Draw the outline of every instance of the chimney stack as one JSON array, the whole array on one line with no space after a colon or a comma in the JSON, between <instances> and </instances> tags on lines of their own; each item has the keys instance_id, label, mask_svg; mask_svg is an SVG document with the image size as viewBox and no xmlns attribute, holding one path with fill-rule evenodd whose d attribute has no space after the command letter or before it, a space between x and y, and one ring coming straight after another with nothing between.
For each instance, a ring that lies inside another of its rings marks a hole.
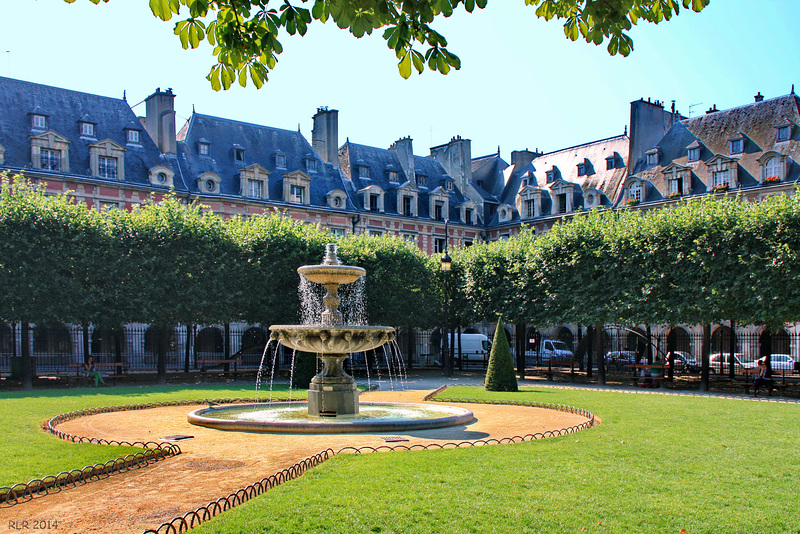
<instances>
[{"instance_id":1,"label":"chimney stack","mask_svg":"<svg viewBox=\"0 0 800 534\"><path fill-rule=\"evenodd\" d=\"M755 102L759 102L763 101L764 97L765 96L761 95L760 90L757 95L754 96Z\"/></svg>"},{"instance_id":2,"label":"chimney stack","mask_svg":"<svg viewBox=\"0 0 800 534\"><path fill-rule=\"evenodd\" d=\"M322 160L333 165L335 167L339 167L338 150L338 110L330 110L326 107L319 107L317 112L313 117L312 140L312 146Z\"/></svg>"},{"instance_id":3,"label":"chimney stack","mask_svg":"<svg viewBox=\"0 0 800 534\"><path fill-rule=\"evenodd\" d=\"M174 155L177 153L176 146L176 117L174 107L174 95L170 87L164 93L158 87L155 92L145 99L146 106L145 129L163 154Z\"/></svg>"}]
</instances>

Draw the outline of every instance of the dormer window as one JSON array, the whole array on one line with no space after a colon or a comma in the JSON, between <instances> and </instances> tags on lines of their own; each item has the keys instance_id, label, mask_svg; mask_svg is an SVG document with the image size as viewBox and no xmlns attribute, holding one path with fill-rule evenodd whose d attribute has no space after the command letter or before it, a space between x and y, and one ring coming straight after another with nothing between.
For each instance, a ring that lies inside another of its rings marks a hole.
<instances>
[{"instance_id":1,"label":"dormer window","mask_svg":"<svg viewBox=\"0 0 800 534\"><path fill-rule=\"evenodd\" d=\"M777 127L776 134L776 141L779 142L786 141L790 139L792 130L791 125L787 124L788 125L782 125Z\"/></svg>"},{"instance_id":2,"label":"dormer window","mask_svg":"<svg viewBox=\"0 0 800 534\"><path fill-rule=\"evenodd\" d=\"M358 169L358 174L359 178L365 179L369 179L370 177L370 171L369 167L365 166L359 166Z\"/></svg>"},{"instance_id":3,"label":"dormer window","mask_svg":"<svg viewBox=\"0 0 800 534\"><path fill-rule=\"evenodd\" d=\"M95 136L95 125L91 123L87 122L80 122L80 133L81 137L85 137L94 138Z\"/></svg>"},{"instance_id":4,"label":"dormer window","mask_svg":"<svg viewBox=\"0 0 800 534\"><path fill-rule=\"evenodd\" d=\"M579 163L578 165L577 163L577 168L578 176L585 176L586 174L586 164L584 163Z\"/></svg>"},{"instance_id":5,"label":"dormer window","mask_svg":"<svg viewBox=\"0 0 800 534\"><path fill-rule=\"evenodd\" d=\"M317 170L317 161L311 158L305 160L305 162L306 170L310 172L316 172Z\"/></svg>"},{"instance_id":6,"label":"dormer window","mask_svg":"<svg viewBox=\"0 0 800 534\"><path fill-rule=\"evenodd\" d=\"M453 190L453 181L451 180L446 180L445 182L445 186L446 190L451 191Z\"/></svg>"},{"instance_id":7,"label":"dormer window","mask_svg":"<svg viewBox=\"0 0 800 534\"><path fill-rule=\"evenodd\" d=\"M125 180L125 169L124 160L125 148L110 140L106 139L89 145L90 167L92 175L108 179L123 181Z\"/></svg>"},{"instance_id":8,"label":"dormer window","mask_svg":"<svg viewBox=\"0 0 800 534\"><path fill-rule=\"evenodd\" d=\"M118 162L116 157L98 156L98 176L103 178L116 179L118 174L117 170L118 168Z\"/></svg>"},{"instance_id":9,"label":"dormer window","mask_svg":"<svg viewBox=\"0 0 800 534\"><path fill-rule=\"evenodd\" d=\"M553 183L555 180L555 171L551 169L551 170L546 171L546 183Z\"/></svg>"},{"instance_id":10,"label":"dormer window","mask_svg":"<svg viewBox=\"0 0 800 534\"><path fill-rule=\"evenodd\" d=\"M413 216L413 197L409 196L403 196L402 199L402 215L409 217Z\"/></svg>"},{"instance_id":11,"label":"dormer window","mask_svg":"<svg viewBox=\"0 0 800 534\"><path fill-rule=\"evenodd\" d=\"M174 172L168 167L162 165L159 165L149 170L149 180L152 185L167 187L173 187L173 182Z\"/></svg>"},{"instance_id":12,"label":"dormer window","mask_svg":"<svg viewBox=\"0 0 800 534\"><path fill-rule=\"evenodd\" d=\"M40 168L45 170L60 171L61 169L61 151L59 150L41 148L40 151Z\"/></svg>"},{"instance_id":13,"label":"dormer window","mask_svg":"<svg viewBox=\"0 0 800 534\"><path fill-rule=\"evenodd\" d=\"M424 175L420 174L416 174L416 181L418 186L421 187L427 187L427 177Z\"/></svg>"},{"instance_id":14,"label":"dormer window","mask_svg":"<svg viewBox=\"0 0 800 534\"><path fill-rule=\"evenodd\" d=\"M736 138L729 140L729 150L731 155L736 154L740 154L744 152L744 138Z\"/></svg>"},{"instance_id":15,"label":"dormer window","mask_svg":"<svg viewBox=\"0 0 800 534\"><path fill-rule=\"evenodd\" d=\"M463 221L467 224L474 224L474 209L470 208L465 208L464 214L465 221Z\"/></svg>"},{"instance_id":16,"label":"dormer window","mask_svg":"<svg viewBox=\"0 0 800 534\"><path fill-rule=\"evenodd\" d=\"M140 134L138 130L129 129L128 131L127 129L127 143L130 144L140 144Z\"/></svg>"},{"instance_id":17,"label":"dormer window","mask_svg":"<svg viewBox=\"0 0 800 534\"><path fill-rule=\"evenodd\" d=\"M615 160L614 156L610 156L606 158L606 170L611 170L615 168Z\"/></svg>"},{"instance_id":18,"label":"dormer window","mask_svg":"<svg viewBox=\"0 0 800 534\"><path fill-rule=\"evenodd\" d=\"M221 180L219 176L212 172L206 172L197 178L197 186L201 193L219 193L219 187Z\"/></svg>"},{"instance_id":19,"label":"dormer window","mask_svg":"<svg viewBox=\"0 0 800 534\"><path fill-rule=\"evenodd\" d=\"M282 153L276 153L275 156L275 164L277 168L286 168L286 155Z\"/></svg>"},{"instance_id":20,"label":"dormer window","mask_svg":"<svg viewBox=\"0 0 800 534\"><path fill-rule=\"evenodd\" d=\"M646 162L647 166L654 166L658 165L659 159L659 151L656 147L646 152Z\"/></svg>"},{"instance_id":21,"label":"dormer window","mask_svg":"<svg viewBox=\"0 0 800 534\"><path fill-rule=\"evenodd\" d=\"M633 181L629 187L628 194L628 201L630 202L632 201L637 203L642 201L642 183L638 181Z\"/></svg>"},{"instance_id":22,"label":"dormer window","mask_svg":"<svg viewBox=\"0 0 800 534\"><path fill-rule=\"evenodd\" d=\"M244 162L244 148L238 145L234 145L233 150L233 157L235 162Z\"/></svg>"},{"instance_id":23,"label":"dormer window","mask_svg":"<svg viewBox=\"0 0 800 534\"><path fill-rule=\"evenodd\" d=\"M42 130L46 129L47 125L47 119L45 115L34 114L32 117L32 128Z\"/></svg>"},{"instance_id":24,"label":"dormer window","mask_svg":"<svg viewBox=\"0 0 800 534\"><path fill-rule=\"evenodd\" d=\"M700 158L700 148L698 147L690 147L687 151L687 158L689 162L695 162L699 160Z\"/></svg>"},{"instance_id":25,"label":"dormer window","mask_svg":"<svg viewBox=\"0 0 800 534\"><path fill-rule=\"evenodd\" d=\"M782 182L786 176L786 166L787 156L774 151L768 151L757 160L761 168L761 182L766 184Z\"/></svg>"},{"instance_id":26,"label":"dormer window","mask_svg":"<svg viewBox=\"0 0 800 534\"><path fill-rule=\"evenodd\" d=\"M210 143L202 139L197 143L198 154L201 156L209 156L210 148Z\"/></svg>"},{"instance_id":27,"label":"dormer window","mask_svg":"<svg viewBox=\"0 0 800 534\"><path fill-rule=\"evenodd\" d=\"M390 182L398 182L399 180L399 173L396 171L389 171L388 176Z\"/></svg>"}]
</instances>

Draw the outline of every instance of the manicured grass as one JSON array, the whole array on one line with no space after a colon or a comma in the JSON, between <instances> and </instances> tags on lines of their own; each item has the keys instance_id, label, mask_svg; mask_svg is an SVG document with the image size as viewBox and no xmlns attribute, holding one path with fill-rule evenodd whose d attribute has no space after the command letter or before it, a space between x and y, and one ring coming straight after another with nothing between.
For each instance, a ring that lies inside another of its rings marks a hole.
<instances>
[{"instance_id":1,"label":"manicured grass","mask_svg":"<svg viewBox=\"0 0 800 534\"><path fill-rule=\"evenodd\" d=\"M566 404L588 409L602 419L602 425L577 434L534 442L450 450L337 456L296 480L287 483L197 528L198 533L301 533L305 532L470 533L634 532L639 533L797 533L800 525L797 509L800 421L800 405L724 399L539 388L513 393L488 393L478 388L447 389L447 397L509 399Z\"/></svg>"},{"instance_id":2,"label":"manicured grass","mask_svg":"<svg viewBox=\"0 0 800 534\"><path fill-rule=\"evenodd\" d=\"M194 400L208 398L254 398L255 390L253 384L211 384L207 385L185 385L65 389L61 390L39 390L31 392L0 392L0 487L22 482L109 460L142 449L86 444L78 444L67 442L41 430L42 424L55 415L86 408L178 400ZM288 397L288 386L276 384L273 388L273 396ZM294 397L305 398L306 390L292 391ZM260 395L263 399L270 394L262 388Z\"/></svg>"}]
</instances>

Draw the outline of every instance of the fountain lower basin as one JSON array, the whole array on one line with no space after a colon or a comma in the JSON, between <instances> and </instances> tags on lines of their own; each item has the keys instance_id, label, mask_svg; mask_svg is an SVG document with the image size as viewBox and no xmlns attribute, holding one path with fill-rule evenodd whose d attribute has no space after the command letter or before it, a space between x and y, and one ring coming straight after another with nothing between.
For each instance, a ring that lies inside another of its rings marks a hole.
<instances>
[{"instance_id":1,"label":"fountain lower basin","mask_svg":"<svg viewBox=\"0 0 800 534\"><path fill-rule=\"evenodd\" d=\"M475 419L471 410L453 406L409 403L361 403L358 415L330 418L309 415L307 402L289 402L241 404L193 410L188 417L189 422L196 425L223 430L284 433L342 433L389 432L449 427L468 424Z\"/></svg>"}]
</instances>

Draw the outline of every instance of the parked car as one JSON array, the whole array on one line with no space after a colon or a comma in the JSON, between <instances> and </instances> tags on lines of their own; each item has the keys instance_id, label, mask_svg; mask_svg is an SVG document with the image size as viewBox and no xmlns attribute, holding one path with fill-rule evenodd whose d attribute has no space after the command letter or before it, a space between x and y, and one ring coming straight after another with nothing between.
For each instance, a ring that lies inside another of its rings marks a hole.
<instances>
[{"instance_id":1,"label":"parked car","mask_svg":"<svg viewBox=\"0 0 800 534\"><path fill-rule=\"evenodd\" d=\"M693 373L701 371L701 364L693 357L689 353L682 351L674 351L672 355L674 363L675 372L686 372ZM669 353L667 356L667 363L669 360Z\"/></svg>"},{"instance_id":2,"label":"parked car","mask_svg":"<svg viewBox=\"0 0 800 534\"><path fill-rule=\"evenodd\" d=\"M610 351L604 356L608 367L620 370L636 363L636 355L635 351Z\"/></svg>"},{"instance_id":3,"label":"parked car","mask_svg":"<svg viewBox=\"0 0 800 534\"><path fill-rule=\"evenodd\" d=\"M772 354L770 357L770 364L772 371L782 371L793 372L795 369L795 361L789 354ZM756 363L756 365L760 365L766 358L761 358Z\"/></svg>"},{"instance_id":4,"label":"parked car","mask_svg":"<svg viewBox=\"0 0 800 534\"><path fill-rule=\"evenodd\" d=\"M720 373L724 374L728 372L729 368L729 353L715 353L710 355L709 361L710 371L713 373ZM752 362L748 364L743 363L744 353L734 353L734 372L739 373L744 368L752 367L753 366Z\"/></svg>"},{"instance_id":5,"label":"parked car","mask_svg":"<svg viewBox=\"0 0 800 534\"><path fill-rule=\"evenodd\" d=\"M542 341L540 356L541 362L558 361L574 361L574 355L567 344L559 340L554 340L546 339Z\"/></svg>"}]
</instances>

